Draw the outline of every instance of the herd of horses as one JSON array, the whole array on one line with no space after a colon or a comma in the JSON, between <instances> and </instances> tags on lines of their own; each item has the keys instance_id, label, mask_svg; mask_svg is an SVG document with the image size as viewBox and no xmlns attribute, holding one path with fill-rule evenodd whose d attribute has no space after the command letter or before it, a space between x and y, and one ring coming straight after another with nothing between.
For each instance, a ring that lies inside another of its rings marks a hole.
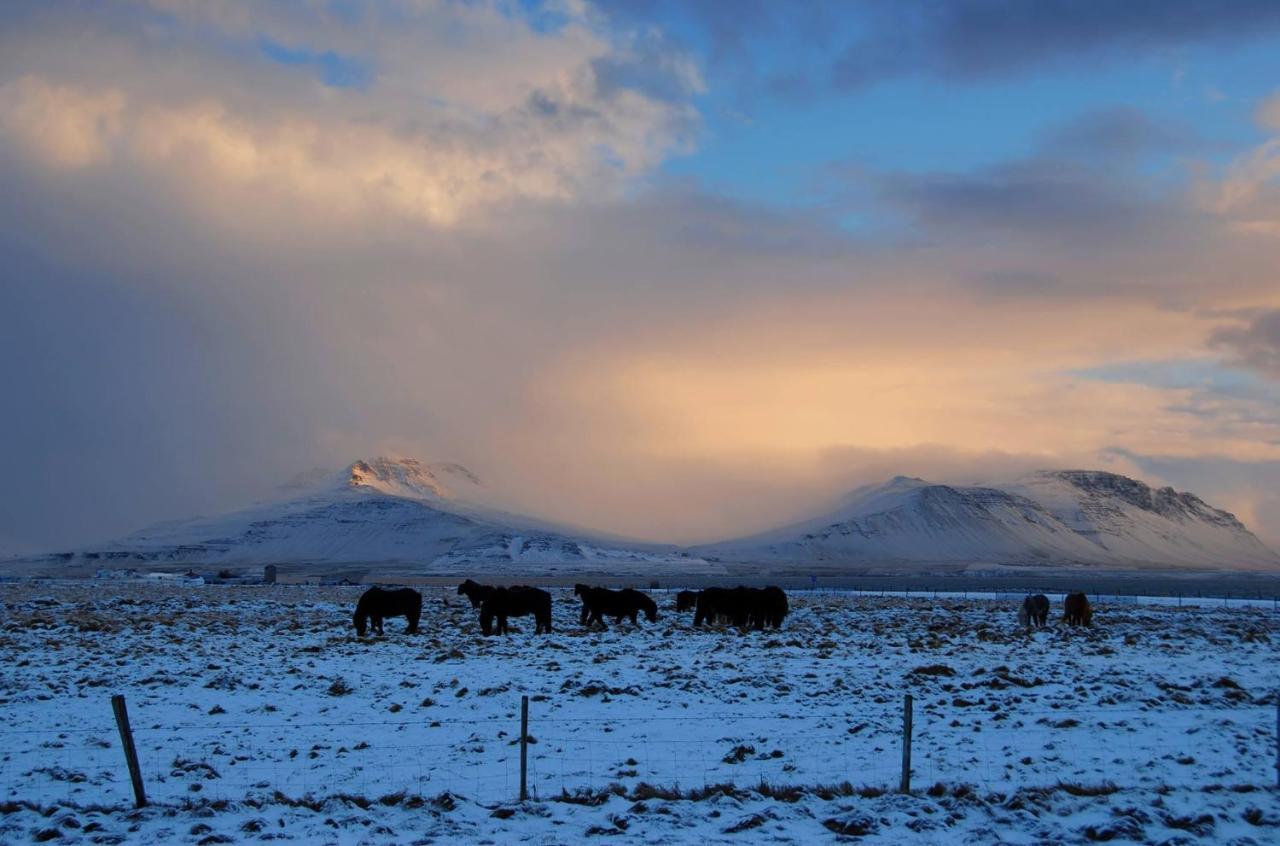
<instances>
[{"instance_id":1,"label":"herd of horses","mask_svg":"<svg viewBox=\"0 0 1280 846\"><path fill-rule=\"evenodd\" d=\"M785 591L778 587L753 588L740 586L733 588L709 588L699 591L679 591L674 606L677 612L694 611L693 626L720 623L750 629L780 628L790 609ZM466 596L477 611L483 635L508 634L508 618L533 615L537 634L552 633L552 597L548 591L529 586L489 586L468 579L456 589L459 596ZM654 600L642 592L630 588L619 590L576 584L574 593L582 602L580 626L608 628L607 617L619 624L627 618L634 627L642 613L650 623L658 621L658 607ZM359 637L370 631L382 635L384 618L402 616L408 621L407 634L417 633L422 609L422 594L410 588L391 590L373 586L358 599L353 622ZM1044 594L1027 595L1018 611L1019 624L1029 628L1046 626L1051 604ZM1091 626L1092 610L1085 593L1069 593L1064 600L1064 621L1070 626Z\"/></svg>"}]
</instances>

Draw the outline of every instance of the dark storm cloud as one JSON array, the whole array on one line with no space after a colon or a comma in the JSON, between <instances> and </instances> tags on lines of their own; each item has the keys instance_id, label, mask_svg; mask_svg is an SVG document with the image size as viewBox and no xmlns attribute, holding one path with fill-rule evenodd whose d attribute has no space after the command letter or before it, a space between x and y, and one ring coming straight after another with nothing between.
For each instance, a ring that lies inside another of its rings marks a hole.
<instances>
[{"instance_id":1,"label":"dark storm cloud","mask_svg":"<svg viewBox=\"0 0 1280 846\"><path fill-rule=\"evenodd\" d=\"M1173 153L1182 154L1204 151L1210 144L1192 128L1154 119L1140 109L1130 106L1116 106L1084 113L1045 132L1040 142L1045 151L1064 157L1076 157L1103 162L1114 161L1126 163L1144 156Z\"/></svg>"},{"instance_id":2,"label":"dark storm cloud","mask_svg":"<svg viewBox=\"0 0 1280 846\"><path fill-rule=\"evenodd\" d=\"M1015 0L963 0L959 2L928 4L876 4L869 30L846 48L834 64L834 80L838 87L854 88L892 77L916 73L965 79L979 79L1015 74L1082 56L1102 57L1197 43L1253 38L1280 29L1280 6L1268 0L1244 0L1225 4L1206 0L1132 0L1125 2L1074 0L1041 0L1032 3Z\"/></svg>"},{"instance_id":3,"label":"dark storm cloud","mask_svg":"<svg viewBox=\"0 0 1280 846\"><path fill-rule=\"evenodd\" d=\"M1146 202L1129 185L1119 184L1090 169L1063 161L1027 159L966 172L902 173L886 175L879 180L881 198L920 226L936 230L972 229L995 230L1108 241L1129 238L1150 228L1166 213L1156 205Z\"/></svg>"},{"instance_id":4,"label":"dark storm cloud","mask_svg":"<svg viewBox=\"0 0 1280 846\"><path fill-rule=\"evenodd\" d=\"M1273 378L1280 379L1280 309L1259 313L1240 325L1216 330L1210 338L1211 346L1227 355L1233 362L1253 369Z\"/></svg>"}]
</instances>

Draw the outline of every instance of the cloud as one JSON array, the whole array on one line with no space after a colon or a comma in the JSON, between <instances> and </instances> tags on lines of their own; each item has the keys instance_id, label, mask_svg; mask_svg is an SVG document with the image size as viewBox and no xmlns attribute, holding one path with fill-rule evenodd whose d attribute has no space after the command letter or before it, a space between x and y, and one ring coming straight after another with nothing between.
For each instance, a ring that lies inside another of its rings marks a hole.
<instances>
[{"instance_id":1,"label":"cloud","mask_svg":"<svg viewBox=\"0 0 1280 846\"><path fill-rule=\"evenodd\" d=\"M1063 238L1128 239L1142 235L1144 229L1155 227L1166 214L1166 208L1143 197L1139 186L1114 183L1092 170L1066 161L1031 160L1002 164L966 173L901 173L886 175L879 184L883 200L907 214L916 224L931 229L990 229Z\"/></svg>"},{"instance_id":2,"label":"cloud","mask_svg":"<svg viewBox=\"0 0 1280 846\"><path fill-rule=\"evenodd\" d=\"M1196 0L1144 0L1122 3L1084 3L1062 0L1028 3L1017 0L956 0L952 2L915 4L881 0L858 3L818 1L786 5L752 2L725 3L712 0L597 0L595 4L609 19L648 25L660 20L670 36L705 45L707 69L719 87L730 89L739 109L750 109L761 98L803 103L837 94L855 93L896 79L923 78L967 85L1006 80L1045 71L1086 74L1111 64L1152 56L1163 57L1195 47L1223 48L1280 33L1280 10L1267 0L1219 4Z\"/></svg>"},{"instance_id":3,"label":"cloud","mask_svg":"<svg viewBox=\"0 0 1280 846\"><path fill-rule=\"evenodd\" d=\"M1273 378L1280 379L1280 308L1257 314L1241 325L1229 326L1215 330L1210 338L1210 346L1226 354L1229 360L1237 364L1254 369Z\"/></svg>"},{"instance_id":4,"label":"cloud","mask_svg":"<svg viewBox=\"0 0 1280 846\"><path fill-rule=\"evenodd\" d=\"M1280 133L1280 91L1264 100L1259 104L1255 112L1255 120L1262 128Z\"/></svg>"},{"instance_id":5,"label":"cloud","mask_svg":"<svg viewBox=\"0 0 1280 846\"><path fill-rule=\"evenodd\" d=\"M1104 162L1129 163L1149 155L1175 153L1186 154L1205 150L1209 145L1194 129L1167 121L1156 120L1141 109L1131 106L1114 106L1089 111L1047 131L1039 144L1046 152L1055 155Z\"/></svg>"},{"instance_id":6,"label":"cloud","mask_svg":"<svg viewBox=\"0 0 1280 846\"><path fill-rule=\"evenodd\" d=\"M0 29L0 274L0 379L17 399L0 419L4 466L22 482L0 491L0 535L61 549L165 519L237 506L302 470L388 449L472 466L512 508L654 539L701 540L780 522L851 486L902 471L946 480L1065 464L1134 467L1111 450L1191 459L1208 451L1237 462L1275 460L1280 438L1263 402L1166 380L1109 380L1083 372L1128 360L1170 361L1211 354L1207 339L1236 315L1273 311L1277 243L1236 227L1240 207L1207 203L1238 171L1205 167L1194 186L1131 165L1182 144L1133 112L1085 116L1021 160L926 173L859 171L853 193L874 232L840 225L847 206L782 208L739 202L663 176L661 164L697 141L702 71L672 35L612 24L571 3L545 21L506 4L400 3L329 6L175 2L101 8L30 4L18 26ZM334 86L316 58L332 54L368 70L360 85ZM265 38L307 60L283 63L260 49Z\"/></svg>"},{"instance_id":7,"label":"cloud","mask_svg":"<svg viewBox=\"0 0 1280 846\"><path fill-rule=\"evenodd\" d=\"M233 6L164 3L166 37L186 38L190 49L155 79L130 65L108 86L98 81L93 62L128 49L157 49L145 36L118 33L104 21L91 32L81 63L57 50L73 24L51 10L18 44L8 37L23 71L0 83L4 136L44 166L66 169L127 165L173 179L223 214L229 206L269 206L272 214L316 214L350 221L371 214L390 214L436 225L455 225L491 208L522 200L561 200L616 192L691 141L698 119L687 99L702 87L696 66L655 37L609 37L578 16L555 32L536 33L525 20L489 5L405 4L371 7L395 19L395 27L355 26L320 15L304 17L266 6L251 13ZM354 91L310 83L312 61L280 61L281 49L290 57L361 55L378 71ZM237 84L242 73L226 61L229 50L257 51L262 42L283 45L260 56L253 86ZM219 69L203 82L191 79L191 70L211 63ZM454 34L450 43L433 48L444 30Z\"/></svg>"},{"instance_id":8,"label":"cloud","mask_svg":"<svg viewBox=\"0 0 1280 846\"><path fill-rule=\"evenodd\" d=\"M1265 0L1253 0L1221 6L1196 0L1144 0L1140 2L1082 4L1068 0L1023 3L1016 0L963 0L922 9L900 4L878 4L865 33L853 41L834 62L835 85L848 90L898 76L920 74L966 80L989 79L1025 73L1038 68L1067 65L1071 60L1089 57L1090 62L1183 45L1258 37L1280 30L1280 9Z\"/></svg>"},{"instance_id":9,"label":"cloud","mask_svg":"<svg viewBox=\"0 0 1280 846\"><path fill-rule=\"evenodd\" d=\"M86 167L99 161L108 155L111 144L120 133L125 97L119 90L109 87L91 91L51 83L37 77L26 76L0 86L0 131L23 147L27 154L49 167L68 169Z\"/></svg>"}]
</instances>

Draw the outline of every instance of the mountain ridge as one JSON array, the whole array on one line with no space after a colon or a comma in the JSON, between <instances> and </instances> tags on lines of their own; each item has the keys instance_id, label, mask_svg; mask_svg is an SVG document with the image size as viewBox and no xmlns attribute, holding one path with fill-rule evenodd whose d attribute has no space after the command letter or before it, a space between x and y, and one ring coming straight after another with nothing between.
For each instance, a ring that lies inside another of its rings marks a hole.
<instances>
[{"instance_id":1,"label":"mountain ridge","mask_svg":"<svg viewBox=\"0 0 1280 846\"><path fill-rule=\"evenodd\" d=\"M901 475L881 484L865 486L846 494L833 509L813 517L748 536L692 547L690 552L726 560L752 560L796 564L808 562L825 564L987 562L1002 564L1045 564L1263 570L1280 569L1280 557L1252 534L1232 513L1210 506L1194 494L1152 486L1126 476L1099 470L1043 470L1009 482L967 486L936 483Z\"/></svg>"},{"instance_id":2,"label":"mountain ridge","mask_svg":"<svg viewBox=\"0 0 1280 846\"><path fill-rule=\"evenodd\" d=\"M853 490L813 517L742 537L685 547L626 540L498 509L481 479L462 465L383 456L354 461L341 471L309 471L280 489L280 497L220 515L159 523L104 545L43 557L70 566L237 566L285 563L320 569L374 564L417 574L611 572L652 575L724 573L726 567L910 568L916 565L944 564L1280 571L1280 559L1229 512L1211 506L1196 495L1099 470L1043 470L1011 481L976 485L944 484L904 475Z\"/></svg>"}]
</instances>

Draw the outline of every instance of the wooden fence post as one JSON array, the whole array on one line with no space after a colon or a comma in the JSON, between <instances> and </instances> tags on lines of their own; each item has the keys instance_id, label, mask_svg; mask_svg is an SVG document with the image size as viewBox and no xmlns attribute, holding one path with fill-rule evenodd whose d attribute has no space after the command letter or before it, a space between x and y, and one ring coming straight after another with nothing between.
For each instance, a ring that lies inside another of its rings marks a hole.
<instances>
[{"instance_id":1,"label":"wooden fence post","mask_svg":"<svg viewBox=\"0 0 1280 846\"><path fill-rule=\"evenodd\" d=\"M909 793L910 789L913 700L911 694L904 694L902 757L902 770L899 791L903 793Z\"/></svg>"},{"instance_id":2,"label":"wooden fence post","mask_svg":"<svg viewBox=\"0 0 1280 846\"><path fill-rule=\"evenodd\" d=\"M528 734L528 710L529 702L528 695L523 695L521 702L521 723L520 746L520 791L519 798L521 802L527 801L527 756Z\"/></svg>"},{"instance_id":3,"label":"wooden fence post","mask_svg":"<svg viewBox=\"0 0 1280 846\"><path fill-rule=\"evenodd\" d=\"M118 694L113 696L111 701L126 760L135 798L135 807L140 808L145 807L147 803L138 759L130 724L124 696Z\"/></svg>"}]
</instances>

